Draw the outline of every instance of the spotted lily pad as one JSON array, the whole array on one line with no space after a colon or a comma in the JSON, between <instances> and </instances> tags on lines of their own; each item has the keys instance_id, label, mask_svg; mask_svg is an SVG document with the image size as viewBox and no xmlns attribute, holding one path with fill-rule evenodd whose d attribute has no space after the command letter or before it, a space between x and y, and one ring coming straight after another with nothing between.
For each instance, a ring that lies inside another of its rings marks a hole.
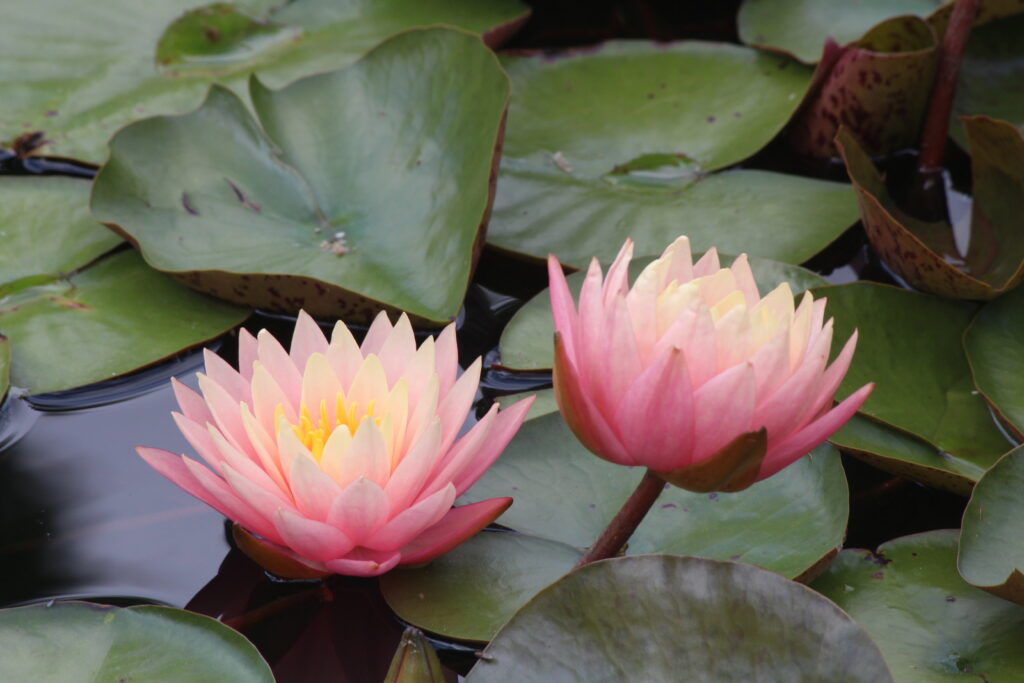
<instances>
[{"instance_id":1,"label":"spotted lily pad","mask_svg":"<svg viewBox=\"0 0 1024 683\"><path fill-rule=\"evenodd\" d=\"M272 671L253 645L239 633L211 618L183 610L149 605L120 608L81 602L52 602L0 611L0 646L5 654L0 660L0 679L7 681L46 681L50 683L91 683L95 681L187 681L197 683L273 683Z\"/></svg>"},{"instance_id":2,"label":"spotted lily pad","mask_svg":"<svg viewBox=\"0 0 1024 683\"><path fill-rule=\"evenodd\" d=\"M505 368L517 370L538 370L551 368L553 363L553 326L549 292L545 290L534 297L519 309L504 329L499 344L501 364ZM754 257L749 261L760 292L765 294L784 282L788 282L795 293L799 293L810 287L826 284L824 279L812 272L801 267ZM584 270L570 275L567 279L571 290L577 299L585 274ZM653 258L641 258L630 262L630 282L634 279ZM729 265L734 257L722 256L722 262ZM532 415L538 415L536 407L530 411Z\"/></svg>"},{"instance_id":3,"label":"spotted lily pad","mask_svg":"<svg viewBox=\"0 0 1024 683\"><path fill-rule=\"evenodd\" d=\"M961 255L954 241L952 227L945 221L929 222L915 218L902 211L888 191L884 180L854 136L842 129L836 139L856 190L863 223L873 247L892 269L914 287L948 297L966 299L991 299L1014 287L1024 279L1024 240L1019 239L1024 203L1024 138L1015 127L1005 122L981 116L964 119L970 141L972 157L973 197L970 240L967 254Z\"/></svg>"},{"instance_id":4,"label":"spotted lily pad","mask_svg":"<svg viewBox=\"0 0 1024 683\"><path fill-rule=\"evenodd\" d=\"M836 397L844 397L867 382L875 381L875 390L861 408L861 413L940 449L943 459L963 462L945 468L964 476L984 471L1012 447L994 421L982 397L977 394L961 344L963 334L976 309L975 305L872 283L856 283L814 289L815 295L828 297L827 315L834 316L836 345L848 338L855 328L860 332L854 359ZM907 468L911 474L922 463L902 456L901 449L881 447L877 455L899 459L898 467ZM834 440L841 445L846 440L841 432Z\"/></svg>"},{"instance_id":5,"label":"spotted lily pad","mask_svg":"<svg viewBox=\"0 0 1024 683\"><path fill-rule=\"evenodd\" d=\"M957 534L956 530L940 530L897 539L880 546L877 553L861 550L844 550L813 586L855 619L877 643L896 680L908 683L938 683L946 681L1014 681L1024 669L1024 650L1019 646L1024 638L1024 608L997 598L965 583L956 570Z\"/></svg>"},{"instance_id":6,"label":"spotted lily pad","mask_svg":"<svg viewBox=\"0 0 1024 683\"><path fill-rule=\"evenodd\" d=\"M467 679L471 683L510 681L555 683L618 680L673 681L820 681L882 683L893 680L875 643L849 616L809 589L761 569L747 565L689 557L654 555L606 560L579 569L545 589L518 612L488 646Z\"/></svg>"},{"instance_id":7,"label":"spotted lily pad","mask_svg":"<svg viewBox=\"0 0 1024 683\"><path fill-rule=\"evenodd\" d=\"M1019 447L1006 455L989 470L976 486L964 514L959 546L958 567L964 580L997 596L1024 605L1024 546L1020 542L1024 535L1024 504L1019 493L1024 489L1024 447Z\"/></svg>"},{"instance_id":8,"label":"spotted lily pad","mask_svg":"<svg viewBox=\"0 0 1024 683\"><path fill-rule=\"evenodd\" d=\"M83 4L75 0L10 0L4 3L4 25L14 27L0 44L0 145L28 131L43 130L49 142L43 151L96 163L103 161L107 140L117 129L134 120L155 115L181 113L198 106L210 82L222 82L244 95L247 75L255 71L269 86L280 87L300 77L345 67L390 36L412 27L445 24L486 35L497 43L527 17L527 9L515 0L327 0L297 0L287 3L264 0L206 4L201 0L162 0L156 3L113 0Z\"/></svg>"},{"instance_id":9,"label":"spotted lily pad","mask_svg":"<svg viewBox=\"0 0 1024 683\"><path fill-rule=\"evenodd\" d=\"M1024 288L1020 288L988 304L979 312L964 336L964 345L976 385L1007 426L1019 436L1024 436Z\"/></svg>"},{"instance_id":10,"label":"spotted lily pad","mask_svg":"<svg viewBox=\"0 0 1024 683\"><path fill-rule=\"evenodd\" d=\"M457 315L472 269L493 186L490 182L509 85L495 57L476 36L451 28L410 31L391 39L348 68L302 80L275 92L253 80L251 92L258 122L234 94L216 86L202 107L189 115L148 119L121 130L111 142L111 158L98 174L91 201L95 216L137 243L148 263L194 287L231 301L290 312L303 308L312 314L366 320L382 307L407 311L425 321L443 322Z\"/></svg>"},{"instance_id":11,"label":"spotted lily pad","mask_svg":"<svg viewBox=\"0 0 1024 683\"><path fill-rule=\"evenodd\" d=\"M513 84L502 166L488 240L493 246L541 259L554 252L566 265L581 267L593 256L610 262L627 236L635 238L638 256L659 253L677 234L688 234L697 250L717 246L723 252L750 254L790 262L804 261L836 238L854 219L847 185L750 169L719 171L762 149L787 122L807 88L811 70L785 59L734 45L693 42L660 45L638 42L612 42L595 49L554 56L534 55L506 56L503 61Z\"/></svg>"}]
</instances>

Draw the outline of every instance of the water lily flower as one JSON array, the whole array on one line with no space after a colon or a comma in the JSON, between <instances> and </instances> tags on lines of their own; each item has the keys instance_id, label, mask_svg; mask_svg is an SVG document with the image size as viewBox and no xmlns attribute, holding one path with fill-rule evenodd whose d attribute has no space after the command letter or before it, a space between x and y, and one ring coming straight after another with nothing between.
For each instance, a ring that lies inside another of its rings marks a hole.
<instances>
[{"instance_id":1,"label":"water lily flower","mask_svg":"<svg viewBox=\"0 0 1024 683\"><path fill-rule=\"evenodd\" d=\"M339 321L329 342L312 317L300 312L289 352L265 329L255 338L243 328L239 338L239 372L214 353L205 351L205 373L197 374L201 395L177 381L172 381L181 412L172 414L180 430L209 467L189 457L154 448L138 447L138 453L156 470L245 529L243 549L273 571L298 577L334 574L378 576L399 564L423 563L455 547L495 519L511 504L511 498L497 498L452 508L453 502L492 465L523 421L532 401L523 400L499 412L496 405L460 438L459 433L474 399L480 376L479 358L459 377L454 324L417 346L410 322L404 314L393 327L385 313L378 314L360 347L344 324Z\"/></svg>"},{"instance_id":2,"label":"water lily flower","mask_svg":"<svg viewBox=\"0 0 1024 683\"><path fill-rule=\"evenodd\" d=\"M729 268L722 268L714 248L693 265L688 238L680 237L642 271L630 289L627 272L634 245L628 239L604 278L596 259L590 265L576 307L557 258L549 257L550 293L556 330L554 380L557 402L568 425L588 450L609 461L623 465L642 465L676 486L699 491L736 491L779 471L827 439L856 412L873 387L866 385L833 408L833 397L850 364L856 342L855 331L831 365L827 365L832 339L832 320L824 321L825 301L805 293L798 307L786 282L761 298L745 255L739 256Z\"/></svg>"}]
</instances>

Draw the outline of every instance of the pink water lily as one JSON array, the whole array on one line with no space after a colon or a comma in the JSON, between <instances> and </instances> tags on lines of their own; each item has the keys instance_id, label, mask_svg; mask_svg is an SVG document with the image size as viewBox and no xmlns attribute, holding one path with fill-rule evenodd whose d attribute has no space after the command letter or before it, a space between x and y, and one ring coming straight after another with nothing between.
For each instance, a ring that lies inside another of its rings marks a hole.
<instances>
[{"instance_id":1,"label":"pink water lily","mask_svg":"<svg viewBox=\"0 0 1024 683\"><path fill-rule=\"evenodd\" d=\"M605 278L595 259L586 275L577 309L557 258L549 257L550 292L556 333L555 387L559 406L571 430L593 453L616 464L645 466L672 483L695 490L737 490L779 471L827 439L857 411L873 387L866 384L833 408L833 397L849 366L856 342L855 332L829 366L833 320L824 321L825 301L805 293L797 307L788 283L761 297L745 256L737 257L730 268L722 268L714 248L693 265L688 239L680 237L644 269L630 288L627 273L633 249L631 240L623 246Z\"/></svg>"},{"instance_id":2,"label":"pink water lily","mask_svg":"<svg viewBox=\"0 0 1024 683\"><path fill-rule=\"evenodd\" d=\"M458 436L474 400L481 368L479 358L459 377L454 324L417 347L410 321L403 314L393 327L384 312L377 316L360 346L342 322L337 324L329 341L312 318L300 312L289 351L264 329L256 338L243 329L239 338L239 372L214 353L206 352L205 373L198 373L201 395L177 381L172 382L181 411L173 414L178 427L209 467L189 457L154 448L138 447L139 454L156 470L248 531L247 539L259 546L253 556L285 560L314 574L379 575L400 564L423 563L458 545L495 519L511 502L511 498L497 498L452 508L453 504L495 461L524 420L532 400L523 400L500 412L496 405L464 435Z\"/></svg>"}]
</instances>

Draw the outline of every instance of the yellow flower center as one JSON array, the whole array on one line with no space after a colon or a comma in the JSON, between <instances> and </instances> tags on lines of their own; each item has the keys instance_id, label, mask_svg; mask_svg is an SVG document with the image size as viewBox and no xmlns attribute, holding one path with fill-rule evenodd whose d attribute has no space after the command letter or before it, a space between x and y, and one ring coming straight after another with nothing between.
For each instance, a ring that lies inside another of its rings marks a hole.
<instances>
[{"instance_id":1,"label":"yellow flower center","mask_svg":"<svg viewBox=\"0 0 1024 683\"><path fill-rule=\"evenodd\" d=\"M350 434L354 436L362 422L372 418L379 426L382 419L374 414L376 400L372 399L367 402L365 409L361 411L357 401L346 401L340 392L336 398L334 410L330 411L326 401L322 400L316 415L312 414L306 404L302 405L298 424L292 424L291 429L302 444L308 448L318 463L322 456L324 446L334 430L343 427L347 428ZM275 424L279 426L281 418L284 414L283 406L279 404L275 410Z\"/></svg>"}]
</instances>

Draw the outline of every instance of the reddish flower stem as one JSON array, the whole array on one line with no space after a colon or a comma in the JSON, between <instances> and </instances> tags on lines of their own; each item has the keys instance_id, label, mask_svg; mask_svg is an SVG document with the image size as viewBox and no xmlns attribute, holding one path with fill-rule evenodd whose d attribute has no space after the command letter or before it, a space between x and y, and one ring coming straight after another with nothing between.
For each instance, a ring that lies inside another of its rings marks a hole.
<instances>
[{"instance_id":1,"label":"reddish flower stem","mask_svg":"<svg viewBox=\"0 0 1024 683\"><path fill-rule=\"evenodd\" d=\"M578 562L577 568L593 562L615 556L634 532L666 486L666 482L650 470L647 470L639 485L599 537Z\"/></svg>"},{"instance_id":2,"label":"reddish flower stem","mask_svg":"<svg viewBox=\"0 0 1024 683\"><path fill-rule=\"evenodd\" d=\"M979 0L957 0L952 10L947 29L940 48L940 59L922 134L919 161L919 173L924 174L940 169L942 165L960 64L978 7Z\"/></svg>"}]
</instances>

